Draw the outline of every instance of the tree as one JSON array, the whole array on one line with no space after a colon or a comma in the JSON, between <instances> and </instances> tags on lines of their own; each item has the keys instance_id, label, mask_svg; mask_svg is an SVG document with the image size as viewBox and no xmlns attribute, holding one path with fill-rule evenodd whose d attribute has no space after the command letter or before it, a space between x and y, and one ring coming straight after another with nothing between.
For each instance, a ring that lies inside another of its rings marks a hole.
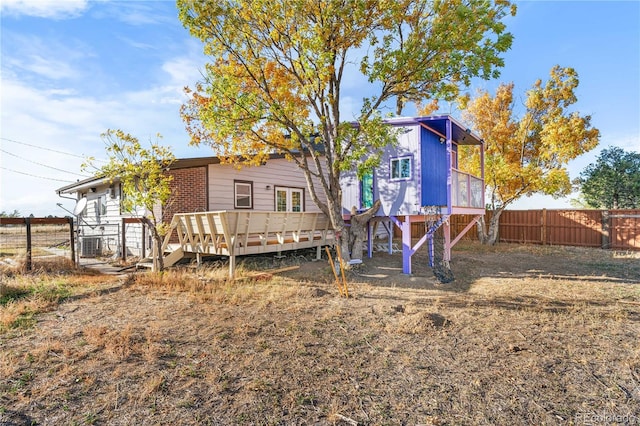
<instances>
[{"instance_id":1,"label":"tree","mask_svg":"<svg viewBox=\"0 0 640 426\"><path fill-rule=\"evenodd\" d=\"M157 207L165 207L171 198L170 183L173 177L165 172L166 168L176 159L169 149L156 143L151 143L149 148L143 148L138 139L120 130L109 130L101 135L104 142L109 160L107 164L97 169L96 176L105 177L113 181L120 181L123 194L121 205L122 209L140 218L143 223L149 230L152 236L154 245L154 270L164 270L163 254L161 253L162 237L167 231L167 224L163 224L161 216L157 214ZM82 166L84 170L92 166L90 162Z\"/></svg>"},{"instance_id":2,"label":"tree","mask_svg":"<svg viewBox=\"0 0 640 426\"><path fill-rule=\"evenodd\" d=\"M182 114L193 145L208 144L226 161L237 164L260 164L272 153L281 153L303 170L312 200L329 218L341 241L343 257L348 261L350 239L343 218L340 176L345 170L357 170L360 177L379 163L381 147L394 143L396 139L379 112L386 103L395 99L399 113L406 102L416 102L437 97L452 99L461 85L467 85L473 77L494 78L503 64L500 54L511 46L512 38L501 21L508 12L515 14L515 7L507 0L319 0L178 0L179 16L184 26L204 44L204 52L212 58L204 73L204 81L187 90L191 99L183 106ZM344 81L355 75L370 82L358 117L351 117L358 125L344 122L341 113ZM375 214L376 205L358 216L361 222ZM359 60L359 70L354 66Z\"/></svg>"},{"instance_id":3,"label":"tree","mask_svg":"<svg viewBox=\"0 0 640 426\"><path fill-rule=\"evenodd\" d=\"M528 92L524 104L524 113L520 118L515 115L516 106L513 97L514 83L500 85L494 97L482 90L477 97L471 101L465 100L461 103L464 118L471 122L485 143L485 182L488 198L487 208L493 213L487 230L484 220L479 221L478 232L480 240L485 244L496 244L500 216L506 207L521 197L540 193L557 197L566 195L571 192L571 183L565 166L569 161L597 146L600 134L598 129L591 127L589 115L582 116L577 112L570 112L568 108L577 101L575 90L580 82L575 69L556 66L551 69L549 80L544 84L539 79Z\"/></svg>"},{"instance_id":4,"label":"tree","mask_svg":"<svg viewBox=\"0 0 640 426\"><path fill-rule=\"evenodd\" d=\"M602 151L595 162L589 165L582 171L578 180L583 197L587 205L594 208L617 209L635 209L640 208L640 153L634 152L626 152L620 147L611 147Z\"/></svg>"},{"instance_id":5,"label":"tree","mask_svg":"<svg viewBox=\"0 0 640 426\"><path fill-rule=\"evenodd\" d=\"M0 217L7 218L17 218L21 216L20 212L19 211L14 209L15 210L11 213L4 211L0 212Z\"/></svg>"}]
</instances>

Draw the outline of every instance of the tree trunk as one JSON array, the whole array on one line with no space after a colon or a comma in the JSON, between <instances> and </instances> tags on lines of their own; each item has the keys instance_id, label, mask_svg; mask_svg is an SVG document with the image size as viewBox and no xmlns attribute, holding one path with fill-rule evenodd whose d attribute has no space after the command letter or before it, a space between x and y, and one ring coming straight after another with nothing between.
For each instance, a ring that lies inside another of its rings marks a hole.
<instances>
[{"instance_id":1,"label":"tree trunk","mask_svg":"<svg viewBox=\"0 0 640 426\"><path fill-rule=\"evenodd\" d=\"M477 223L478 238L482 245L495 245L498 240L499 234L499 220L504 208L492 210L491 220L490 218L488 230L487 228L484 215Z\"/></svg>"},{"instance_id":2,"label":"tree trunk","mask_svg":"<svg viewBox=\"0 0 640 426\"><path fill-rule=\"evenodd\" d=\"M157 271L164 271L164 259L162 251L162 238L158 231L157 227L155 225L152 221L145 217L140 218L147 227L151 233L154 245L155 245L154 250L152 250L153 256L152 262L154 266L157 265Z\"/></svg>"},{"instance_id":3,"label":"tree trunk","mask_svg":"<svg viewBox=\"0 0 640 426\"><path fill-rule=\"evenodd\" d=\"M351 225L349 229L350 249L351 261L356 260L362 260L363 244L366 234L366 225L371 218L375 215L381 204L380 200L376 200L371 208L360 214L355 214L355 208L352 210Z\"/></svg>"}]
</instances>

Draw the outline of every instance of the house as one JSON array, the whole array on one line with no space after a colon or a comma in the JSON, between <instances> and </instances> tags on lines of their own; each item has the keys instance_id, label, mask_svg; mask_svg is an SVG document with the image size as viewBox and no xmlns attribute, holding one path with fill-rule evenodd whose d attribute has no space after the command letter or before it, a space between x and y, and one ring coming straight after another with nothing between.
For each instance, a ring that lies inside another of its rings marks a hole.
<instances>
[{"instance_id":1,"label":"house","mask_svg":"<svg viewBox=\"0 0 640 426\"><path fill-rule=\"evenodd\" d=\"M351 208L355 206L358 211L370 207L375 199L381 199L381 207L372 223L383 225L389 237L388 250L392 249L391 241L393 226L400 228L402 233L403 273L411 274L411 256L427 241L430 246L429 252L433 254L433 236L440 227L444 227L444 261L449 262L452 246L485 214L484 199L484 176L483 141L469 129L449 115L409 118L399 118L388 120L388 124L394 127L398 134L398 144L385 148L380 166L369 175L359 180L354 172L344 174L342 178L344 215L349 218ZM463 145L476 150L482 176L474 176L459 169L459 158ZM451 240L448 218L455 214L473 215L474 219L455 240ZM411 222L429 222L426 235L413 245L411 231ZM373 239L370 235L368 251L371 257Z\"/></svg>"},{"instance_id":2,"label":"house","mask_svg":"<svg viewBox=\"0 0 640 426\"><path fill-rule=\"evenodd\" d=\"M295 164L278 155L274 155L263 165L236 169L232 165L222 164L217 157L177 159L168 171L173 177L173 202L160 213L163 220L172 223L173 235L168 237L163 248L174 251L172 261L186 254L230 256L232 269L236 255L282 251L305 247L320 247L325 244L332 244L334 239L328 220L311 200L303 173ZM342 177L344 219L349 220L353 209L363 210L371 206L375 199L381 199L381 207L369 225L368 254L372 256L374 236L381 232L388 237L387 249L392 250L393 227L397 226L402 233L403 272L411 274L411 256L426 242L433 253L434 233L441 228L444 232L444 261L449 262L451 246L484 214L484 176L473 176L460 170L458 158L464 146L475 148L479 152L480 171L483 165L483 143L481 139L449 115L441 116L391 119L387 122L397 130L398 143L384 149L381 165L369 175L359 179L354 172L344 173ZM132 218L119 211L119 201L122 196L118 183L96 178L59 188L58 195L75 194L77 199L87 198L87 208L82 214L82 239L89 248L97 245L97 237L102 238L102 246L111 245L119 252L145 256L150 245L142 227ZM453 214L475 215L474 221L453 241L450 237L448 218ZM412 242L411 223L429 221L428 232L416 244Z\"/></svg>"},{"instance_id":3,"label":"house","mask_svg":"<svg viewBox=\"0 0 640 426\"><path fill-rule=\"evenodd\" d=\"M213 211L280 212L321 213L309 195L304 177L295 164L278 155L273 155L268 162L260 166L245 167L238 169L228 164L222 164L217 157L178 159L170 167L167 172L172 175L172 198L163 211L154 212L167 223L177 214ZM123 196L119 182L103 178L91 178L57 189L58 196L80 200L86 198L86 206L79 216L79 224L81 247L80 251L83 256L88 257L106 252L143 257L147 256L151 247L151 238L134 214L121 211L120 202Z\"/></svg>"}]
</instances>

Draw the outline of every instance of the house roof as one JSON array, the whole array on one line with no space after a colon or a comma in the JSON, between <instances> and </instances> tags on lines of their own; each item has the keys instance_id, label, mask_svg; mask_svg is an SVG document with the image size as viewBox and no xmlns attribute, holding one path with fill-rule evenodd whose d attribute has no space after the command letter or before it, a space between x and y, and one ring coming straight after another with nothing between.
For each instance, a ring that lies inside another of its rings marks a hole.
<instances>
[{"instance_id":1,"label":"house roof","mask_svg":"<svg viewBox=\"0 0 640 426\"><path fill-rule=\"evenodd\" d=\"M451 122L451 139L458 144L463 145L481 145L485 142L468 128L449 115L442 116L410 117L399 117L386 120L386 122L394 126L411 125L422 125L431 131L443 137L446 137L447 120ZM109 184L114 182L105 177L93 177L87 179L78 181L72 184L67 185L56 190L57 194L71 194L98 186ZM171 170L206 166L210 164L221 164L221 158L214 156L202 157L176 159L167 169ZM270 154L269 159L285 158L283 154Z\"/></svg>"},{"instance_id":2,"label":"house roof","mask_svg":"<svg viewBox=\"0 0 640 426\"><path fill-rule=\"evenodd\" d=\"M120 180L116 179L112 180L103 176L94 176L62 187L55 190L59 194L71 194L99 186L116 183ZM210 164L220 164L221 160L219 157L213 156L206 157L184 158L174 160L166 170L172 170L207 166ZM269 159L284 158L284 155L278 154L271 154Z\"/></svg>"}]
</instances>

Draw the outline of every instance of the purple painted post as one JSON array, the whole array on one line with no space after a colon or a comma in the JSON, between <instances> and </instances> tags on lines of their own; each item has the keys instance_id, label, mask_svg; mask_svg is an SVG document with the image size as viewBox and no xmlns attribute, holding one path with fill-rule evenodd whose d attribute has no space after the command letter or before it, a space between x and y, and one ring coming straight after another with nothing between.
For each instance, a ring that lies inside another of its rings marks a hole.
<instances>
[{"instance_id":1,"label":"purple painted post","mask_svg":"<svg viewBox=\"0 0 640 426\"><path fill-rule=\"evenodd\" d=\"M368 257L372 259L373 249L373 245L372 230L371 223L369 220L367 223L367 243Z\"/></svg>"},{"instance_id":2,"label":"purple painted post","mask_svg":"<svg viewBox=\"0 0 640 426\"><path fill-rule=\"evenodd\" d=\"M412 251L411 226L411 222L407 216L402 223L402 238L403 266L403 274L411 274L411 258L413 253Z\"/></svg>"},{"instance_id":3,"label":"purple painted post","mask_svg":"<svg viewBox=\"0 0 640 426\"><path fill-rule=\"evenodd\" d=\"M484 160L484 141L482 141L482 143L480 147L480 167L481 171L482 187L482 202L481 207L484 208L485 206L485 181Z\"/></svg>"}]
</instances>

